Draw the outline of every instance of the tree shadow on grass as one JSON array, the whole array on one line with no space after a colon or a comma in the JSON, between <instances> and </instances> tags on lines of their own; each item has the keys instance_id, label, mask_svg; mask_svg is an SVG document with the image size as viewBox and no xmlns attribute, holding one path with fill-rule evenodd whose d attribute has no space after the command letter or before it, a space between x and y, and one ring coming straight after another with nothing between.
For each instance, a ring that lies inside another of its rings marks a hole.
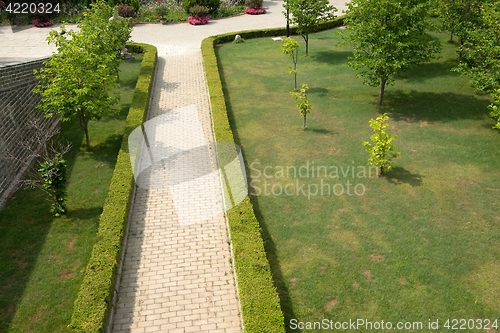
<instances>
[{"instance_id":1,"label":"tree shadow on grass","mask_svg":"<svg viewBox=\"0 0 500 333\"><path fill-rule=\"evenodd\" d=\"M225 79L224 69L217 55L217 60L221 81L222 89L226 106L226 110L229 123L231 130L233 135L234 143L241 147L241 141L237 130L237 126L234 125L236 121L233 112L232 105L230 96L230 92L228 91L227 86Z\"/></svg>"},{"instance_id":2,"label":"tree shadow on grass","mask_svg":"<svg viewBox=\"0 0 500 333\"><path fill-rule=\"evenodd\" d=\"M328 129L322 128L309 128L308 126L307 131L313 132L319 134L330 134L332 135L338 133L336 132Z\"/></svg>"},{"instance_id":3,"label":"tree shadow on grass","mask_svg":"<svg viewBox=\"0 0 500 333\"><path fill-rule=\"evenodd\" d=\"M123 135L118 134L114 134L107 137L106 140L92 147L91 151L94 159L113 165L115 164L117 157L118 151L120 147L122 140Z\"/></svg>"},{"instance_id":4,"label":"tree shadow on grass","mask_svg":"<svg viewBox=\"0 0 500 333\"><path fill-rule=\"evenodd\" d=\"M45 242L45 238L51 227L53 218L50 213L49 204L44 194L40 190L35 189L31 190L20 190L9 200L4 208L0 213L0 254L1 258L0 263L0 332L7 332L16 313L18 307L23 298L24 292L36 265L38 256Z\"/></svg>"},{"instance_id":5,"label":"tree shadow on grass","mask_svg":"<svg viewBox=\"0 0 500 333\"><path fill-rule=\"evenodd\" d=\"M331 50L333 51L325 51L315 52L310 55L310 58L314 60L319 62L333 65L337 65L346 63L348 61L348 57L352 55L352 51L335 51Z\"/></svg>"},{"instance_id":6,"label":"tree shadow on grass","mask_svg":"<svg viewBox=\"0 0 500 333\"><path fill-rule=\"evenodd\" d=\"M127 75L122 75L123 71L121 68L119 74L120 81L120 85L121 87L130 89L133 91L135 88L138 78L138 76L129 74ZM138 59L137 57L134 57L130 60L126 61L127 68L131 65L138 64L142 62L142 59ZM135 53L134 56L136 55Z\"/></svg>"},{"instance_id":7,"label":"tree shadow on grass","mask_svg":"<svg viewBox=\"0 0 500 333\"><path fill-rule=\"evenodd\" d=\"M86 220L94 219L98 220L103 210L103 207L94 207L90 208L84 208L73 210L69 210L67 214L67 218L69 219Z\"/></svg>"},{"instance_id":8,"label":"tree shadow on grass","mask_svg":"<svg viewBox=\"0 0 500 333\"><path fill-rule=\"evenodd\" d=\"M390 170L386 172L384 176L389 183L397 185L407 184L413 187L417 187L422 185L422 179L423 177L419 174L415 173L411 173L411 172L402 167L395 167Z\"/></svg>"},{"instance_id":9,"label":"tree shadow on grass","mask_svg":"<svg viewBox=\"0 0 500 333\"><path fill-rule=\"evenodd\" d=\"M462 76L458 73L450 70L459 64L455 61L448 61L446 62L433 62L421 64L410 69L405 72L398 73L398 78L406 80L413 83L421 83L427 80L432 79L438 77L458 77Z\"/></svg>"},{"instance_id":10,"label":"tree shadow on grass","mask_svg":"<svg viewBox=\"0 0 500 333\"><path fill-rule=\"evenodd\" d=\"M420 122L420 121L435 122L445 122L463 119L470 119L483 120L487 115L487 105L489 105L489 101L470 95L446 93L421 92L413 90L409 92L399 90L395 91L388 91L384 99L383 105L380 109L380 112L387 112L391 114L391 118L397 121Z\"/></svg>"},{"instance_id":11,"label":"tree shadow on grass","mask_svg":"<svg viewBox=\"0 0 500 333\"><path fill-rule=\"evenodd\" d=\"M313 88L308 88L310 89L306 92L309 94L313 94L317 95L321 97L327 96L330 90L326 88L322 87L311 87Z\"/></svg>"},{"instance_id":12,"label":"tree shadow on grass","mask_svg":"<svg viewBox=\"0 0 500 333\"><path fill-rule=\"evenodd\" d=\"M289 323L292 318L297 318L294 312L293 305L290 296L290 292L287 287L285 279L281 270L276 248L273 240L269 232L265 223L265 220L261 212L258 202L257 197L251 195L250 200L254 209L255 215L258 221L262 231L262 235L267 258L270 264L273 281L275 287L279 295L281 308L284 315L285 329L288 333L292 331L286 323Z\"/></svg>"}]
</instances>

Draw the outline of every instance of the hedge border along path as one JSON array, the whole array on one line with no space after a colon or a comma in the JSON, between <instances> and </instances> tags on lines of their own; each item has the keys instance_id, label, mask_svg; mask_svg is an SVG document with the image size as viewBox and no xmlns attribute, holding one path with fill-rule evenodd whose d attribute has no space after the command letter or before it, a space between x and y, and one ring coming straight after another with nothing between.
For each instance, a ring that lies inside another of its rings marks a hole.
<instances>
[{"instance_id":1,"label":"hedge border along path","mask_svg":"<svg viewBox=\"0 0 500 333\"><path fill-rule=\"evenodd\" d=\"M246 333L276 333L285 332L284 319L280 304L280 300L273 282L272 276L263 241L259 222L255 216L252 204L247 196L244 201L227 212L231 238L231 242L234 256L238 290L242 312L244 329ZM244 39L266 37L282 36L286 34L286 28L273 28L275 29L251 30L224 34L209 37L203 40L201 48L211 103L214 132L217 141L234 143L234 138L227 115L227 110L215 50L215 45L233 41L236 35L240 35ZM343 25L345 16L340 16L333 20L320 25L316 31L331 29ZM296 27L290 27L290 34L296 34Z\"/></svg>"},{"instance_id":2,"label":"hedge border along path","mask_svg":"<svg viewBox=\"0 0 500 333\"><path fill-rule=\"evenodd\" d=\"M123 238L126 228L134 185L134 181L128 149L128 136L134 129L142 124L147 114L157 58L157 48L151 45L136 43L130 43L126 46L131 50L142 50L144 55L135 89L133 100L126 121L125 130L109 190L100 219L96 239L83 281L75 303L69 328L76 332L105 332L114 294L114 290L122 249Z\"/></svg>"}]
</instances>

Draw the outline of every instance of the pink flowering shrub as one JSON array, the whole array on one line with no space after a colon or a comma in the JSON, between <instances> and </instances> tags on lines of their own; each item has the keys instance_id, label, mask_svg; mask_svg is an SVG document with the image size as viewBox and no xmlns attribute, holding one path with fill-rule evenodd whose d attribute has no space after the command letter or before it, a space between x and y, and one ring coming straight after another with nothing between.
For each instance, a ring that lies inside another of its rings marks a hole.
<instances>
[{"instance_id":1,"label":"pink flowering shrub","mask_svg":"<svg viewBox=\"0 0 500 333\"><path fill-rule=\"evenodd\" d=\"M248 14L255 15L264 14L266 11L264 7L256 8L249 8L249 7L245 9L245 12Z\"/></svg>"},{"instance_id":2,"label":"pink flowering shrub","mask_svg":"<svg viewBox=\"0 0 500 333\"><path fill-rule=\"evenodd\" d=\"M53 25L54 23L54 21L49 19L47 20L42 19L38 18L32 21L32 25L36 26L37 27L48 27Z\"/></svg>"},{"instance_id":3,"label":"pink flowering shrub","mask_svg":"<svg viewBox=\"0 0 500 333\"><path fill-rule=\"evenodd\" d=\"M197 17L193 16L189 16L188 18L188 22L193 25L203 25L207 24L210 19L208 16Z\"/></svg>"}]
</instances>

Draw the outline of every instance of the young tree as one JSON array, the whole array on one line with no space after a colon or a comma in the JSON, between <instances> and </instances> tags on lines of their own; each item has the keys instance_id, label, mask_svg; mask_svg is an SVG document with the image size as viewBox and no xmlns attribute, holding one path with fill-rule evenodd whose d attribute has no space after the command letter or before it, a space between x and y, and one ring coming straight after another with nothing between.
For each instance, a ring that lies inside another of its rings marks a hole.
<instances>
[{"instance_id":1,"label":"young tree","mask_svg":"<svg viewBox=\"0 0 500 333\"><path fill-rule=\"evenodd\" d=\"M286 37L282 42L280 46L281 51L286 54L287 54L292 58L293 64L293 69L290 69L289 72L290 74L294 74L294 90L297 90L297 71L298 51L299 44L293 38L289 37Z\"/></svg>"},{"instance_id":2,"label":"young tree","mask_svg":"<svg viewBox=\"0 0 500 333\"><path fill-rule=\"evenodd\" d=\"M348 5L348 15L346 19L346 31L342 35L344 43L354 43L354 51L349 63L350 66L360 71L358 75L364 78L364 83L373 86L380 86L380 91L377 105L382 105L386 85L394 82L394 77L398 72L407 70L410 66L431 60L440 50L440 42L425 31L428 26L427 19L427 8L425 0L353 0Z\"/></svg>"},{"instance_id":3,"label":"young tree","mask_svg":"<svg viewBox=\"0 0 500 333\"><path fill-rule=\"evenodd\" d=\"M374 133L370 138L374 145L366 141L362 142L370 156L368 160L369 165L380 167L380 174L382 175L385 170L390 170L393 166L392 159L400 155L400 151L393 151L397 147L391 142L395 140L393 135L386 132L387 124L385 123L389 118L385 112L383 115L369 121Z\"/></svg>"},{"instance_id":4,"label":"young tree","mask_svg":"<svg viewBox=\"0 0 500 333\"><path fill-rule=\"evenodd\" d=\"M113 108L118 100L118 96L112 96L110 92L117 84L118 54L130 34L130 29L126 22L118 20L109 20L114 11L101 1L92 5L92 11L86 13L83 21L78 25L80 32L70 31L64 34L56 31L51 31L48 38L49 43L54 43L57 47L59 53L52 55L43 68L34 73L39 81L33 92L41 93L42 99L37 108L48 117L55 115L63 122L77 117L85 133L87 151L90 150L90 142L88 126L90 120L98 120L106 115L120 111ZM60 28L64 32L64 25Z\"/></svg>"},{"instance_id":5,"label":"young tree","mask_svg":"<svg viewBox=\"0 0 500 333\"><path fill-rule=\"evenodd\" d=\"M308 56L309 44L309 34L315 31L319 24L331 20L335 17L334 13L338 10L334 6L330 5L328 0L285 0L284 6L291 15L290 23L297 25L297 31L303 38L306 44L306 56ZM283 12L286 17L287 12Z\"/></svg>"},{"instance_id":6,"label":"young tree","mask_svg":"<svg viewBox=\"0 0 500 333\"><path fill-rule=\"evenodd\" d=\"M289 93L294 97L297 106L298 106L300 115L303 115L303 130L307 129L306 122L306 118L308 113L309 114L311 110L311 104L309 100L307 98L307 91L309 88L307 84L302 84L300 91L293 91Z\"/></svg>"},{"instance_id":7,"label":"young tree","mask_svg":"<svg viewBox=\"0 0 500 333\"><path fill-rule=\"evenodd\" d=\"M461 62L456 70L469 77L473 88L478 92L485 92L491 94L496 103L489 106L490 114L498 123L494 127L500 129L500 112L498 108L500 100L500 5L500 1L490 3L485 3L480 12L481 19L481 24L473 28L468 29L467 34L468 37L460 48L459 51Z\"/></svg>"}]
</instances>

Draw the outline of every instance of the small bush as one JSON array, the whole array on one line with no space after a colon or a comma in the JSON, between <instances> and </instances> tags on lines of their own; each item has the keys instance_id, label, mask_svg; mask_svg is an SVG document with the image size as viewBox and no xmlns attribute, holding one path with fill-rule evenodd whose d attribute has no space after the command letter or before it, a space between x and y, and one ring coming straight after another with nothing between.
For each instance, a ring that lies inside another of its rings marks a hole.
<instances>
[{"instance_id":1,"label":"small bush","mask_svg":"<svg viewBox=\"0 0 500 333\"><path fill-rule=\"evenodd\" d=\"M135 16L135 10L132 6L124 5L119 5L118 8L118 12L119 16L126 18Z\"/></svg>"},{"instance_id":2,"label":"small bush","mask_svg":"<svg viewBox=\"0 0 500 333\"><path fill-rule=\"evenodd\" d=\"M221 0L184 0L184 8L187 14L188 12L189 14L189 9L194 6L198 5L200 6L204 6L208 8L208 13L213 14L217 13L221 3Z\"/></svg>"},{"instance_id":3,"label":"small bush","mask_svg":"<svg viewBox=\"0 0 500 333\"><path fill-rule=\"evenodd\" d=\"M216 16L214 17L219 18L228 17L237 15L244 12L245 6L241 4L231 3L226 2L222 1Z\"/></svg>"},{"instance_id":4,"label":"small bush","mask_svg":"<svg viewBox=\"0 0 500 333\"><path fill-rule=\"evenodd\" d=\"M115 6L124 5L130 6L134 8L134 12L136 12L140 9L139 0L108 0L108 4L113 7Z\"/></svg>"},{"instance_id":5,"label":"small bush","mask_svg":"<svg viewBox=\"0 0 500 333\"><path fill-rule=\"evenodd\" d=\"M161 3L158 7L156 7L155 11L159 18L166 18L169 12L169 9L166 4Z\"/></svg>"},{"instance_id":6,"label":"small bush","mask_svg":"<svg viewBox=\"0 0 500 333\"><path fill-rule=\"evenodd\" d=\"M257 9L262 7L263 1L264 0L246 0L245 2L246 6L250 8L254 8Z\"/></svg>"},{"instance_id":7,"label":"small bush","mask_svg":"<svg viewBox=\"0 0 500 333\"><path fill-rule=\"evenodd\" d=\"M208 8L204 6L194 5L196 6L191 7L189 10L190 15L196 18L204 17L207 16L208 10Z\"/></svg>"}]
</instances>

